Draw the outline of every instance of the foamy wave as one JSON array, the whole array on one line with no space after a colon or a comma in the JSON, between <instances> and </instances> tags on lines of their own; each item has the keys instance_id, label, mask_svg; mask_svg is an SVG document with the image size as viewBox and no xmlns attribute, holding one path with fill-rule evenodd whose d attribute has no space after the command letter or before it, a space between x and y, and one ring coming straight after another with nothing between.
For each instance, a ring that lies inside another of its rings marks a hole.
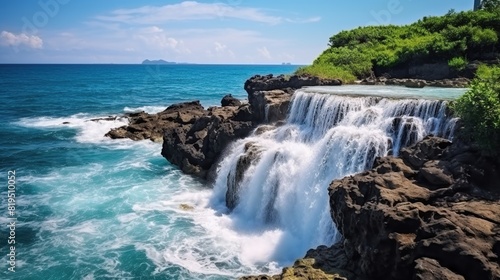
<instances>
[{"instance_id":1,"label":"foamy wave","mask_svg":"<svg viewBox=\"0 0 500 280\"><path fill-rule=\"evenodd\" d=\"M152 114L158 113L163 111L168 107L166 106L142 106L140 107L126 107L122 110L126 113L134 113L141 112L143 111L147 113Z\"/></svg>"},{"instance_id":2,"label":"foamy wave","mask_svg":"<svg viewBox=\"0 0 500 280\"><path fill-rule=\"evenodd\" d=\"M112 116L92 116L88 114L80 113L66 117L47 117L25 118L20 119L16 124L23 127L43 129L76 129L78 132L75 138L79 143L92 143L101 142L107 140L104 136L110 129L119 127L128 124L128 119L124 117Z\"/></svg>"},{"instance_id":3,"label":"foamy wave","mask_svg":"<svg viewBox=\"0 0 500 280\"><path fill-rule=\"evenodd\" d=\"M195 274L190 276L196 278L196 274L202 275L217 275L225 277L232 277L267 272L274 274L279 273L279 265L275 262L276 256L275 250L283 235L283 231L276 229L251 229L242 223L235 222L231 217L224 215L209 207L211 190L205 189L193 189L190 181L182 177L178 180L179 188L173 194L152 203L142 204L135 204L132 208L136 215L141 217L148 216L154 213L165 213L170 219L168 225L155 225L162 228L159 232L170 233L166 236L159 235L153 236L149 242L138 245L138 249L143 250L148 258L155 264L157 273L161 273L173 265L182 267L191 273ZM184 228L188 222L196 225ZM173 181L170 175L166 177ZM182 207L184 204L187 208Z\"/></svg>"}]
</instances>

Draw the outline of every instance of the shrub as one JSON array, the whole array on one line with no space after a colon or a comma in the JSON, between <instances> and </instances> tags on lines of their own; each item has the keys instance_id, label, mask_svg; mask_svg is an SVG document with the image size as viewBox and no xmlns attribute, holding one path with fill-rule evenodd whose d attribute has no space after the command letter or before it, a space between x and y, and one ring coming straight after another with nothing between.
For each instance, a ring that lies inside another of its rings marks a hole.
<instances>
[{"instance_id":1,"label":"shrub","mask_svg":"<svg viewBox=\"0 0 500 280\"><path fill-rule=\"evenodd\" d=\"M454 103L453 108L455 112L464 122L464 126L463 135L477 142L484 152L494 156L500 155L500 66L493 67L481 66L477 73L476 77L473 81L470 89Z\"/></svg>"},{"instance_id":2,"label":"shrub","mask_svg":"<svg viewBox=\"0 0 500 280\"><path fill-rule=\"evenodd\" d=\"M403 67L409 64L448 62L450 66L460 69L465 66L464 57L473 60L490 59L491 55L498 54L500 47L500 9L498 4L500 0L489 0L485 8L477 11L451 12L443 16L426 17L410 25L398 26L393 25L360 27L349 31L343 31L331 37L329 41L329 47L315 60L314 65L324 65L322 66L315 66L314 71L322 67L326 69L340 68L359 78L368 77L373 69L391 67Z\"/></svg>"},{"instance_id":3,"label":"shrub","mask_svg":"<svg viewBox=\"0 0 500 280\"><path fill-rule=\"evenodd\" d=\"M458 71L464 70L468 63L466 59L462 57L456 57L448 61L448 66Z\"/></svg>"}]
</instances>

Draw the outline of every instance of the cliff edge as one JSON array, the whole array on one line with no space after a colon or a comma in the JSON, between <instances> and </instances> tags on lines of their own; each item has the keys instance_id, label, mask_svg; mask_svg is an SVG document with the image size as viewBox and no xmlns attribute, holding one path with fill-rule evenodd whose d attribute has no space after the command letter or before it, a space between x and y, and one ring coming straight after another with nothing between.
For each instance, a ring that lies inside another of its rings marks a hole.
<instances>
[{"instance_id":1,"label":"cliff edge","mask_svg":"<svg viewBox=\"0 0 500 280\"><path fill-rule=\"evenodd\" d=\"M163 142L162 154L168 161L177 166L185 173L206 179L212 168L226 147L235 140L246 137L260 124L277 122L285 119L287 114L293 92L297 89L306 86L329 85L341 85L341 80L327 80L306 76L274 76L270 74L263 76L257 75L252 77L245 82L244 87L248 95L248 103L238 100L230 95L225 96L221 101L221 107L217 106L206 109L197 101L175 104L156 114L148 114L143 112L128 114L129 124L112 130L105 135L113 139L128 138L134 140L140 140L149 139L156 142Z\"/></svg>"},{"instance_id":2,"label":"cliff edge","mask_svg":"<svg viewBox=\"0 0 500 280\"><path fill-rule=\"evenodd\" d=\"M499 163L482 156L472 147L459 142L452 143L444 138L428 137L415 145L402 150L401 158L387 157L377 159L372 170L333 181L329 188L331 215L344 239L330 247L322 246L308 252L304 259L296 262L294 266L285 269L281 275L274 276L246 277L241 279L413 279L426 280L433 279L500 280L500 197L497 183L500 179ZM324 273L318 278L309 278L319 273Z\"/></svg>"}]
</instances>

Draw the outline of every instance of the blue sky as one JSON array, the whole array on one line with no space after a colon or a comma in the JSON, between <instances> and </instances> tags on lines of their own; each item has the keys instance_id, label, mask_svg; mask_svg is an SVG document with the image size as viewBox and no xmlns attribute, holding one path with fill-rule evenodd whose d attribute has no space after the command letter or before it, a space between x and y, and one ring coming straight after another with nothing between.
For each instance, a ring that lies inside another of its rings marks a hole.
<instances>
[{"instance_id":1,"label":"blue sky","mask_svg":"<svg viewBox=\"0 0 500 280\"><path fill-rule=\"evenodd\" d=\"M310 0L306 1L238 0L179 1L159 0L134 1L130 0L31 0L15 1L5 0L0 2L0 63L139 63L145 59L164 59L169 61L199 63L228 63L271 64L285 62L297 64L310 64L327 46L329 37L342 30L373 24L407 24L429 15L443 15L451 9L459 11L472 9L474 0L442 0L438 1L424 0Z\"/></svg>"}]
</instances>

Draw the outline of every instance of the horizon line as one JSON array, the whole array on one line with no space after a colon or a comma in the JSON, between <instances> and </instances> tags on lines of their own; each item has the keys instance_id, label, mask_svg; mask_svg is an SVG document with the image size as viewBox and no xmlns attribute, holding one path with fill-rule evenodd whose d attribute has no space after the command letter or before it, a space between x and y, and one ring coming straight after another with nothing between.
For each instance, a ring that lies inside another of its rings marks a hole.
<instances>
[{"instance_id":1,"label":"horizon line","mask_svg":"<svg viewBox=\"0 0 500 280\"><path fill-rule=\"evenodd\" d=\"M145 64L141 63L81 63L67 62L69 63L61 62L40 62L42 63L34 62L0 62L0 65L143 65L147 66L154 65L170 66L189 65L238 65L271 66L306 66L312 64L298 64L292 63L288 64L276 63L164 63L166 64L158 63Z\"/></svg>"}]
</instances>

